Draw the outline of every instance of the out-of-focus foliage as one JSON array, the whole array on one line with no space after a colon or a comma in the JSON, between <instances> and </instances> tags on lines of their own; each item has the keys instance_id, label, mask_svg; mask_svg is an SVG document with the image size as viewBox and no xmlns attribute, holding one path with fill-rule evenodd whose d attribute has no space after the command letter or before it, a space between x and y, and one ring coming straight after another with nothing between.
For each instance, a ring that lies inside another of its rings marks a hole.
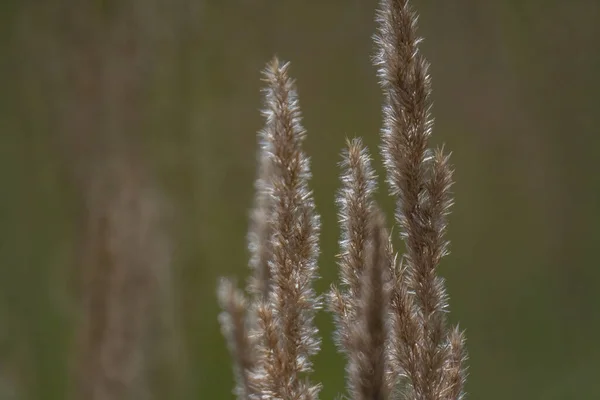
<instances>
[{"instance_id":1,"label":"out-of-focus foliage","mask_svg":"<svg viewBox=\"0 0 600 400\"><path fill-rule=\"evenodd\" d=\"M595 163L600 155L599 70L600 4L593 1L528 0L505 2L416 0L424 51L432 66L435 126L434 140L453 152L456 205L449 224L452 254L441 264L451 298L452 319L466 329L471 368L467 390L472 398L501 399L534 399L597 398L600 394L597 339L600 333L597 256L600 184ZM131 0L144 24L133 32L144 47L139 130L125 133L135 138L170 203L172 221L174 302L177 349L176 367L164 366L155 371L156 398L231 398L233 383L229 357L217 323L216 283L218 275L248 276L245 237L256 165L256 131L260 129L260 71L274 53L292 62L291 74L296 77L308 135L306 150L312 161L312 186L323 225L318 291L325 291L336 276L337 228L333 195L339 186L339 160L345 137L362 136L375 154L379 138L381 97L372 64L375 1L343 0L320 2L248 0L241 1ZM64 399L68 390L70 352L77 312L74 297L78 211L77 190L70 182L72 150L63 141L64 118L78 113L65 98L72 82L63 78L64 43L79 43L62 18L75 2L67 0L28 1L6 0L0 1L0 248L0 391L16 386L27 399ZM331 340L332 316L321 312L316 320L324 336L323 351L315 358L315 381L323 381L322 399L343 391L343 362ZM100 37L107 36L121 2L96 2ZM386 209L391 210L390 198L379 194ZM378 156L374 165L383 174Z\"/></svg>"}]
</instances>

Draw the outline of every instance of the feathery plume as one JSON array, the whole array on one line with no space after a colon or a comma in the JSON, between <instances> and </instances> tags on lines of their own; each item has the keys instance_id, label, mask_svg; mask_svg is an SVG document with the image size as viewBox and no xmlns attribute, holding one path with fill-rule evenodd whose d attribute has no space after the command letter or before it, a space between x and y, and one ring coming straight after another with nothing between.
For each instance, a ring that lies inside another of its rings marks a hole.
<instances>
[{"instance_id":1,"label":"feathery plume","mask_svg":"<svg viewBox=\"0 0 600 400\"><path fill-rule=\"evenodd\" d=\"M263 73L266 82L264 115L267 123L261 134L264 148L272 166L272 181L271 196L274 200L272 215L271 257L269 262L271 285L267 303L259 311L265 333L270 329L271 320L278 328L271 339L268 333L262 342L280 363L276 369L262 362L262 372L268 376L268 387L264 389L278 398L315 399L320 387L301 380L298 374L311 371L310 357L318 351L320 343L313 321L315 313L320 307L320 301L312 286L316 273L318 250L319 218L316 213L312 194L308 187L310 175L308 158L302 153L301 144L305 136L305 131L301 124L301 116L294 84L288 75L289 63L282 64L275 57Z\"/></svg>"},{"instance_id":2,"label":"feathery plume","mask_svg":"<svg viewBox=\"0 0 600 400\"><path fill-rule=\"evenodd\" d=\"M401 382L401 391L406 399L415 398L410 394L414 392L413 383L419 379L419 342L422 332L418 318L417 309L414 303L414 298L407 281L407 270L406 265L403 261L398 265L390 240L389 249L390 257L394 257L391 263L392 286L390 306L390 316L391 334L389 340L390 345L388 354L390 370L390 377L393 382Z\"/></svg>"},{"instance_id":3,"label":"feathery plume","mask_svg":"<svg viewBox=\"0 0 600 400\"><path fill-rule=\"evenodd\" d=\"M415 398L427 400L441 399L446 391L444 387L444 368L451 356L448 345L449 335L446 319L447 299L442 278L436 275L436 268L442 256L447 253L447 244L443 238L445 230L445 217L451 202L449 189L452 181L448 159L440 150L433 156L427 147L432 125L430 114L430 81L427 71L429 65L418 49L419 39L416 34L417 17L406 0L382 0L378 18L380 26L376 41L378 52L375 59L385 96L382 152L392 195L397 199L396 219L401 229L401 235L406 245L407 285L415 294L419 327L419 340L414 354L403 354L407 358L398 364L405 364L404 373L408 375ZM396 353L401 355L408 349L396 349Z\"/></svg>"},{"instance_id":4,"label":"feathery plume","mask_svg":"<svg viewBox=\"0 0 600 400\"><path fill-rule=\"evenodd\" d=\"M448 242L445 237L447 215L451 206L452 171L448 157L441 148L433 152L427 148L432 125L430 114L430 86L427 63L418 50L416 19L406 0L382 0L378 18L380 26L376 41L378 53L375 59L385 97L381 147L389 185L397 203L395 217L407 250L399 262L383 217L373 198L377 185L369 154L359 138L349 141L342 162L342 186L337 197L341 230L339 264L341 285L330 290L328 304L336 323L336 343L347 358L347 386L351 398L357 400L460 400L464 394L466 356L463 333L457 328L449 329L446 319L447 303L443 279L436 274L438 263L448 252ZM318 351L320 343L313 320L321 303L312 286L316 276L319 223L308 182L310 175L308 160L300 148L305 136L294 83L288 76L289 63L282 64L275 58L264 70L266 127L260 132L261 143L255 203L248 237L253 275L247 290L254 295L249 305L229 281L221 284L221 298L224 333L230 343L238 377L238 398L253 400L282 399L312 400L317 398L320 386L312 384L305 376L313 368L309 358Z\"/></svg>"},{"instance_id":5,"label":"feathery plume","mask_svg":"<svg viewBox=\"0 0 600 400\"><path fill-rule=\"evenodd\" d=\"M350 346L349 339L349 326L356 317L360 295L360 287L366 260L366 248L369 237L369 223L374 204L373 196L377 186L375 174L371 166L370 156L359 137L347 143L348 148L344 151L341 166L343 170L341 180L343 185L338 194L336 201L339 207L338 220L341 228L339 263L340 275L343 292L333 286L330 296L330 308L335 314L337 326L336 339L338 346L347 353Z\"/></svg>"},{"instance_id":6,"label":"feathery plume","mask_svg":"<svg viewBox=\"0 0 600 400\"><path fill-rule=\"evenodd\" d=\"M348 357L348 389L354 399L382 399L387 398L385 359L386 326L385 317L387 310L388 297L386 285L389 273L388 240L382 214L376 207L373 197L376 187L376 177L371 165L370 157L360 138L348 142L348 148L343 154L342 166L343 170L341 178L343 185L338 194L339 218L341 229L339 264L343 291L333 286L329 298L330 309L334 312L337 327L336 340L339 347Z\"/></svg>"},{"instance_id":7,"label":"feathery plume","mask_svg":"<svg viewBox=\"0 0 600 400\"><path fill-rule=\"evenodd\" d=\"M464 366L467 360L467 355L465 349L465 340L463 332L456 326L450 333L448 338L449 352L450 355L445 363L442 387L442 399L447 400L459 400L465 397L463 389L466 382L466 371Z\"/></svg>"}]
</instances>

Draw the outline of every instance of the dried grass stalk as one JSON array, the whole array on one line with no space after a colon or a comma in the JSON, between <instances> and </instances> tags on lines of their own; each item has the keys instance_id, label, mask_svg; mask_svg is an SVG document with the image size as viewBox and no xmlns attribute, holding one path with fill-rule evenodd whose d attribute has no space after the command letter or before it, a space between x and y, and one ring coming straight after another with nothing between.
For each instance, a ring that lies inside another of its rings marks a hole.
<instances>
[{"instance_id":1,"label":"dried grass stalk","mask_svg":"<svg viewBox=\"0 0 600 400\"><path fill-rule=\"evenodd\" d=\"M339 263L341 284L329 292L329 305L336 322L336 343L347 358L347 385L350 398L357 400L460 400L464 394L466 352L463 333L457 328L451 329L446 320L448 304L443 279L437 275L437 267L449 249L445 237L447 218L451 204L452 168L443 149L432 151L427 147L432 125L430 114L430 82L427 72L428 64L417 48L420 40L416 35L416 16L406 0L382 0L377 19L380 25L376 41L378 52L375 59L385 97L381 148L391 192L397 203L395 218L407 250L399 262L386 229L384 218L373 198L376 187L376 178L368 152L359 139L350 140L342 162L342 187L337 196L341 231ZM312 320L321 303L312 286L316 274L319 222L307 183L310 177L308 161L300 147L306 133L300 123L300 113L293 81L288 76L288 66L274 59L265 70L265 108L266 126L261 133L260 167L249 242L253 275L248 291L255 293L250 306L246 306L241 295L228 283L221 288L222 321L238 371L238 399L316 399L320 387L309 382L304 375L313 368L309 358L317 352L320 343ZM252 350L249 343L256 338L256 344Z\"/></svg>"},{"instance_id":2,"label":"dried grass stalk","mask_svg":"<svg viewBox=\"0 0 600 400\"><path fill-rule=\"evenodd\" d=\"M441 399L447 391L444 369L451 357L448 344L450 332L446 322L447 302L443 279L436 274L436 269L441 259L447 252L447 243L444 238L446 227L446 216L452 203L450 191L452 172L447 158L441 150L433 154L427 147L433 123L430 114L430 81L427 62L418 49L419 39L416 34L417 17L406 0L383 0L378 15L380 26L376 42L379 49L374 63L379 67L379 76L385 97L382 152L392 195L397 199L396 220L401 229L401 236L406 245L406 284L414 296L419 327L418 341L411 355L406 349L396 349L397 354L404 354L405 360L399 360L398 364L405 364L404 374L408 375L415 398L427 400ZM400 346L414 346L412 337L409 343L402 340Z\"/></svg>"},{"instance_id":3,"label":"dried grass stalk","mask_svg":"<svg viewBox=\"0 0 600 400\"><path fill-rule=\"evenodd\" d=\"M318 252L318 239L320 224L308 184L310 178L309 163L301 148L305 135L293 80L288 77L289 64L273 59L264 71L265 91L265 128L260 132L261 142L259 177L256 184L257 194L250 235L251 264L254 274L248 290L256 294L249 311L252 334L257 340L255 351L256 361L248 378L251 398L316 399L320 387L309 382L303 375L311 371L312 365L310 358L318 351L320 343L313 321L315 313L321 308L321 302L313 288L316 272ZM237 352L234 356L239 365L243 362ZM242 378L242 383L238 382L238 387L245 385ZM238 398L242 398L238 389ZM231 311L228 318L233 318Z\"/></svg>"},{"instance_id":4,"label":"dried grass stalk","mask_svg":"<svg viewBox=\"0 0 600 400\"><path fill-rule=\"evenodd\" d=\"M337 329L335 338L339 348L347 355L348 390L353 399L385 399L389 395L386 380L386 366L385 347L387 335L386 319L389 299L389 274L388 239L382 213L376 208L373 197L376 187L376 177L371 165L370 157L360 138L348 142L348 149L343 153L342 169L342 187L337 198L341 231L339 263L340 268L341 290L333 286L329 296L330 309L334 312Z\"/></svg>"},{"instance_id":5,"label":"dried grass stalk","mask_svg":"<svg viewBox=\"0 0 600 400\"><path fill-rule=\"evenodd\" d=\"M308 185L310 175L308 159L302 151L301 144L305 136L305 131L301 124L301 116L294 83L288 76L289 64L274 59L263 73L266 82L265 99L266 107L263 113L266 119L266 126L262 133L263 145L272 163L273 170L272 197L275 201L273 209L272 259L269 263L273 288L269 294L269 303L272 308L274 321L279 328L278 345L271 350L281 362L281 368L269 377L270 389L278 398L314 399L320 387L299 379L299 373L309 372L313 366L309 358L318 351L320 342L313 321L315 313L320 307L320 301L312 286L316 276L318 249L318 238L320 223Z\"/></svg>"},{"instance_id":6,"label":"dried grass stalk","mask_svg":"<svg viewBox=\"0 0 600 400\"><path fill-rule=\"evenodd\" d=\"M341 178L343 185L337 196L337 203L339 208L338 219L341 229L339 263L341 285L340 289L333 287L330 296L330 307L334 313L337 325L336 336L336 341L341 350L348 354L351 346L350 325L355 321L359 307L361 284L365 268L367 244L369 240L369 227L371 214L375 205L373 196L377 186L375 174L371 166L370 157L360 138L348 142L348 148L343 154L343 159L341 165L343 170Z\"/></svg>"}]
</instances>

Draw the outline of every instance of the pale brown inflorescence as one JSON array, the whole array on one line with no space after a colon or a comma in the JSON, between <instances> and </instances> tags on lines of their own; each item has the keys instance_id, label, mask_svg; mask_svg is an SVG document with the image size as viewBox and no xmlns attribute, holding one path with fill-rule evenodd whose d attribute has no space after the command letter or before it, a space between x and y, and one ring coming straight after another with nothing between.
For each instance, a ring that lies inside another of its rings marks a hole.
<instances>
[{"instance_id":1,"label":"pale brown inflorescence","mask_svg":"<svg viewBox=\"0 0 600 400\"><path fill-rule=\"evenodd\" d=\"M404 364L410 387L417 399L431 400L444 398L447 392L457 392L461 397L463 379L448 379L449 370L456 369L456 361L465 358L455 356L456 347L451 345L450 332L446 322L447 302L443 279L437 275L436 269L442 257L447 254L448 244L444 237L447 215L452 202L450 191L452 172L446 155L440 150L433 152L427 148L432 126L430 92L431 88L427 62L418 49L419 39L416 34L416 15L411 9L407 0L384 0L378 15L380 26L376 40L378 51L375 59L385 97L384 109L384 126L382 130L382 152L392 195L397 199L396 220L400 227L402 238L406 245L406 283L414 296L416 312L412 319L417 321L416 331L411 340L408 348L404 339L396 351L399 365Z\"/></svg>"},{"instance_id":2,"label":"pale brown inflorescence","mask_svg":"<svg viewBox=\"0 0 600 400\"><path fill-rule=\"evenodd\" d=\"M318 253L319 220L308 184L310 176L308 159L302 151L301 144L305 136L305 131L300 122L301 118L294 82L288 76L289 64L274 59L267 67L264 74L266 84L264 114L267 123L261 134L261 150L259 155L261 170L256 187L258 192L252 217L253 222L250 233L251 266L254 272L249 288L254 295L253 305L243 310L252 328L252 337L256 339L252 351L257 360L250 365L240 358L242 345L233 332L239 332L243 324L238 322L239 329L224 329L230 343L238 371L248 371L248 375L238 373L238 397L246 398L314 399L318 395L319 385L312 385L302 374L310 372L312 365L310 358L318 351L320 342L313 321L315 313L322 305L312 286L316 276L316 264ZM231 307L223 307L224 328L235 326ZM231 290L227 284L221 288L221 296Z\"/></svg>"},{"instance_id":3,"label":"pale brown inflorescence","mask_svg":"<svg viewBox=\"0 0 600 400\"><path fill-rule=\"evenodd\" d=\"M336 343L347 359L347 385L349 398L356 400L460 400L464 395L466 353L463 332L447 323L448 302L443 279L437 273L438 264L448 252L448 242L445 237L448 213L451 206L452 168L443 149L432 150L427 147L432 128L428 64L418 49L419 39L416 34L416 16L406 0L382 0L377 16L379 30L375 39L378 51L375 60L384 94L382 141L381 148L390 191L396 202L395 220L406 249L401 258L394 251L383 214L375 202L376 178L367 149L359 138L349 141L342 162L342 186L337 197L339 223L341 228L339 266L341 283L329 291L328 304L336 323ZM313 318L321 303L312 286L316 275L319 223L308 182L310 176L308 160L300 148L304 136L294 84L288 75L289 64L281 64L274 58L265 71L266 126L261 133L260 163L249 241L253 274L249 285L250 301L227 280L221 286L222 325L235 363L238 399L316 399L320 387L309 382L306 375L313 368L310 359L320 348Z\"/></svg>"},{"instance_id":4,"label":"pale brown inflorescence","mask_svg":"<svg viewBox=\"0 0 600 400\"><path fill-rule=\"evenodd\" d=\"M371 165L370 157L359 138L348 142L348 149L344 152L342 164L343 171L341 179L343 184L337 198L341 231L339 260L341 288L333 286L329 296L330 309L334 314L337 326L336 341L341 351L345 353L348 359L347 371L349 391L355 399L380 399L387 398L386 366L385 347L387 335L386 316L389 299L389 273L388 240L383 215L378 209L373 198L376 187L376 177Z\"/></svg>"}]
</instances>

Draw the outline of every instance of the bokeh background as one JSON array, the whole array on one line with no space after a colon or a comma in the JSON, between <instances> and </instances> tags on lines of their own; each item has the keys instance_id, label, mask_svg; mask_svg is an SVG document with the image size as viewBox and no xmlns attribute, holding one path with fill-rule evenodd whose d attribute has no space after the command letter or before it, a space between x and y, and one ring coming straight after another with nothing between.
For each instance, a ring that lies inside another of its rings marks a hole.
<instances>
[{"instance_id":1,"label":"bokeh background","mask_svg":"<svg viewBox=\"0 0 600 400\"><path fill-rule=\"evenodd\" d=\"M230 399L233 382L229 357L218 327L215 288L219 276L236 276L241 283L248 275L245 237L256 166L256 133L261 127L260 71L273 54L291 62L308 133L305 149L312 159L313 187L322 222L319 292L324 292L337 277L335 258L338 234L334 196L339 186L337 162L346 137L362 136L375 155L378 172L383 173L377 152L382 97L371 61L376 0L278 1L256 0L129 0L123 1L1 0L0 9L0 399L65 399L72 381L70 363L77 323L77 280L82 191L86 168L109 158L120 145L132 147L163 198L171 256L162 290L169 329L154 336L157 346L168 342L169 356L152 372L151 391L157 399ZM450 220L451 253L439 270L447 280L452 319L466 329L470 358L469 399L600 399L600 269L598 263L599 230L600 90L600 2L593 0L434 1L416 0L424 53L432 65L435 126L433 141L454 152L456 205ZM344 389L343 360L331 342L331 316L322 311L317 321L324 338L313 379L324 383L321 399L332 398ZM382 181L380 200L390 216L393 206Z\"/></svg>"}]
</instances>

